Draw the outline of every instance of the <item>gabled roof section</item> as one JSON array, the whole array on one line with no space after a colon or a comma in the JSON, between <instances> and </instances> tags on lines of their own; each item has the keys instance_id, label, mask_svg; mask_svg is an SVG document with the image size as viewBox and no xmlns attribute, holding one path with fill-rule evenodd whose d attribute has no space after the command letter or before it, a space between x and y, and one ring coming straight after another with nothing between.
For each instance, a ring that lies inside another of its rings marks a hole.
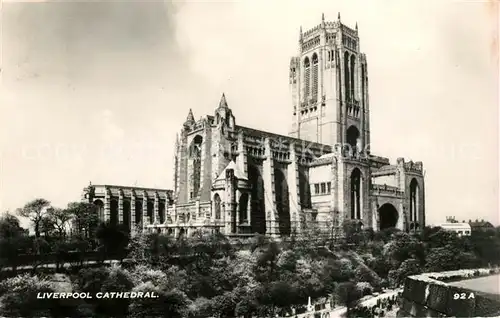
<instances>
[{"instance_id":1,"label":"gabled roof section","mask_svg":"<svg viewBox=\"0 0 500 318\"><path fill-rule=\"evenodd\" d=\"M215 180L216 181L225 180L226 176L226 171L232 169L236 178L242 180L248 180L243 171L240 170L234 161L231 161L224 169L221 173Z\"/></svg>"}]
</instances>

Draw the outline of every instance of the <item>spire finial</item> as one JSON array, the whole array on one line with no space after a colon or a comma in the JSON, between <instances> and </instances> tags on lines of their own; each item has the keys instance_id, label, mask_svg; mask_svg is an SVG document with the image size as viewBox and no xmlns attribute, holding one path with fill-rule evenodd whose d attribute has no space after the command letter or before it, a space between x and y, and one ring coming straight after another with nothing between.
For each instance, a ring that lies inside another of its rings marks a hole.
<instances>
[{"instance_id":1,"label":"spire finial","mask_svg":"<svg viewBox=\"0 0 500 318\"><path fill-rule=\"evenodd\" d=\"M338 12L338 19L340 22L341 19L340 12Z\"/></svg>"},{"instance_id":2,"label":"spire finial","mask_svg":"<svg viewBox=\"0 0 500 318\"><path fill-rule=\"evenodd\" d=\"M358 30L358 23L356 21L355 29Z\"/></svg>"},{"instance_id":3,"label":"spire finial","mask_svg":"<svg viewBox=\"0 0 500 318\"><path fill-rule=\"evenodd\" d=\"M322 14L322 22L326 21L325 20L325 16L323 12Z\"/></svg>"},{"instance_id":4,"label":"spire finial","mask_svg":"<svg viewBox=\"0 0 500 318\"><path fill-rule=\"evenodd\" d=\"M228 108L228 107L225 95L223 92L221 98L219 105L219 108Z\"/></svg>"},{"instance_id":5,"label":"spire finial","mask_svg":"<svg viewBox=\"0 0 500 318\"><path fill-rule=\"evenodd\" d=\"M189 111L186 121L187 122L195 121L194 120L194 116L191 108L190 107Z\"/></svg>"}]
</instances>

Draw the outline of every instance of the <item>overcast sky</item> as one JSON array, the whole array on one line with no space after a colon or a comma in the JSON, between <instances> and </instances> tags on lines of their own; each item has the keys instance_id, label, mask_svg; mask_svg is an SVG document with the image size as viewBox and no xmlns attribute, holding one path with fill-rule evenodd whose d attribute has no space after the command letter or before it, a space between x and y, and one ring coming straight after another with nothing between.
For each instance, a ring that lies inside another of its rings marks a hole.
<instances>
[{"instance_id":1,"label":"overcast sky","mask_svg":"<svg viewBox=\"0 0 500 318\"><path fill-rule=\"evenodd\" d=\"M372 152L394 160L399 156L423 162L426 173L426 212L429 223L442 222L447 214L461 219L488 218L498 225L498 9L482 1L310 1L250 1L228 2L191 1L184 3L115 1L45 2L39 0L27 2L4 1L1 16L2 40L0 141L1 145L0 210L14 210L33 198L42 197L61 207L80 198L81 191L89 182L167 188L172 188L174 140L191 107L196 118L212 113L224 91L239 124L283 134L288 132L291 114L288 80L289 57L297 53L299 26L307 29L320 23L323 11L327 20L335 20L339 11L343 22L353 27L358 21L361 50L367 54L369 71Z\"/></svg>"}]
</instances>

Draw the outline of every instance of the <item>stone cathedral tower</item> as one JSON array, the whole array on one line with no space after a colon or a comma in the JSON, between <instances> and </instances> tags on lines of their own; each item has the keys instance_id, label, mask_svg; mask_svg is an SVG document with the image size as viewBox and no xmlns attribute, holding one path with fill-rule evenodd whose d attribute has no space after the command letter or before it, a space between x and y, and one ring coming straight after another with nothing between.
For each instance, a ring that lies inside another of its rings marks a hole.
<instances>
[{"instance_id":1,"label":"stone cathedral tower","mask_svg":"<svg viewBox=\"0 0 500 318\"><path fill-rule=\"evenodd\" d=\"M354 30L342 24L339 13L337 21L326 23L323 15L321 24L304 33L300 29L299 46L299 55L291 58L289 79L293 108L292 127L289 135L296 138L328 145L343 144L365 150L370 141L367 64L366 55L360 52L360 43L357 24Z\"/></svg>"}]
</instances>

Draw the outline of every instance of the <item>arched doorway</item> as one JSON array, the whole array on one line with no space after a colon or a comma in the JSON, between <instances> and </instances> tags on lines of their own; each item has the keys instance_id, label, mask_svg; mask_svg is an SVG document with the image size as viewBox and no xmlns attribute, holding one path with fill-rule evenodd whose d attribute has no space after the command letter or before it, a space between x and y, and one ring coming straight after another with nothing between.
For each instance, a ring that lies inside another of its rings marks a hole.
<instances>
[{"instance_id":1,"label":"arched doorway","mask_svg":"<svg viewBox=\"0 0 500 318\"><path fill-rule=\"evenodd\" d=\"M279 233L286 236L290 235L291 231L290 213L289 204L289 191L287 181L285 174L282 169L274 169L275 185L276 207L278 215L279 223Z\"/></svg>"},{"instance_id":2,"label":"arched doorway","mask_svg":"<svg viewBox=\"0 0 500 318\"><path fill-rule=\"evenodd\" d=\"M388 203L386 203L381 206L378 211L379 213L380 226L380 230L383 230L388 228L392 228L396 227L398 221L399 215L398 211L397 210L392 204Z\"/></svg>"},{"instance_id":3,"label":"arched doorway","mask_svg":"<svg viewBox=\"0 0 500 318\"><path fill-rule=\"evenodd\" d=\"M252 188L251 197L251 228L253 233L266 234L266 224L265 203L264 182L259 168L255 165L249 165L248 170L249 182Z\"/></svg>"},{"instance_id":4,"label":"arched doorway","mask_svg":"<svg viewBox=\"0 0 500 318\"><path fill-rule=\"evenodd\" d=\"M357 167L352 171L350 180L351 184L351 219L361 219L361 194L362 196L361 189L361 172Z\"/></svg>"}]
</instances>

